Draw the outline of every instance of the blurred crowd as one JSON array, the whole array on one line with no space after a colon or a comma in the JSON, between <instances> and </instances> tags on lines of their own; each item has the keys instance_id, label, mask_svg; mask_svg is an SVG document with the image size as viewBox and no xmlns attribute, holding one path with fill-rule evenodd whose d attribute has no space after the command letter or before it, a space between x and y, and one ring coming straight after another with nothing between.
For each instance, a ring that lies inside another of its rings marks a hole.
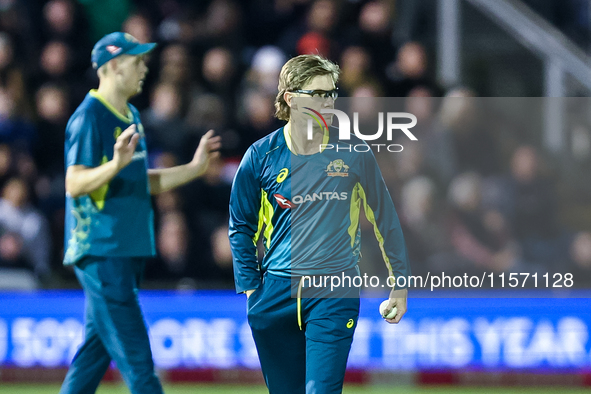
<instances>
[{"instance_id":1,"label":"blurred crowd","mask_svg":"<svg viewBox=\"0 0 591 394\"><path fill-rule=\"evenodd\" d=\"M212 127L223 139L222 158L212 164L204 178L155 198L158 257L148 264L145 277L148 286L175 288L212 288L233 286L231 256L227 234L228 204L232 178L241 157L250 144L281 126L272 116L280 68L289 57L305 53L319 53L337 62L343 68L338 93L345 97L469 97L477 94L467 89L446 90L435 82L432 51L413 38L412 29L401 29L403 7L409 1L269 0L232 1L146 0L6 0L0 1L0 266L0 286L61 287L76 286L72 271L62 266L64 226L64 130L69 117L88 91L98 85L96 73L90 66L90 50L102 35L119 30L128 32L143 42L159 42L147 61L150 71L142 94L131 101L142 113L152 167L168 167L190 160L202 134ZM415 273L437 270L469 272L478 270L534 272L542 269L591 271L591 234L564 228L557 216L560 204L542 152L523 141L507 147L491 132L482 131L468 108L425 108L425 99L417 109L424 144L405 144L404 154L378 157L404 227ZM367 255L372 257L371 235L365 237ZM29 275L29 280L18 281L14 273ZM505 157L510 157L510 165L502 165Z\"/></svg>"},{"instance_id":2,"label":"blurred crowd","mask_svg":"<svg viewBox=\"0 0 591 394\"><path fill-rule=\"evenodd\" d=\"M396 142L405 147L401 153L378 153L377 159L398 211L409 252L413 274L422 276L447 274L453 276L493 274L496 279L500 273L519 273L519 287L535 287L534 279L525 281L526 274L542 277L548 272L550 284L562 285L566 274L571 273L576 287L588 287L591 283L591 236L588 217L579 222L584 226L575 225L563 216L571 209L568 205L583 199L585 203L572 207L572 211L581 216L585 215L590 203L589 195L573 198L565 193L566 188L550 155L522 134L523 122L531 121L532 116L524 113L509 121L492 108L496 100L489 98L476 98L474 92L466 88L450 89L441 100L427 97L422 86L411 91L405 102L405 109L418 117L418 125L413 130L419 141L409 141L405 136ZM380 249L372 236L372 227L366 220L364 224L367 236L363 239L362 254L367 270L384 273ZM539 278L536 287L545 287Z\"/></svg>"}]
</instances>

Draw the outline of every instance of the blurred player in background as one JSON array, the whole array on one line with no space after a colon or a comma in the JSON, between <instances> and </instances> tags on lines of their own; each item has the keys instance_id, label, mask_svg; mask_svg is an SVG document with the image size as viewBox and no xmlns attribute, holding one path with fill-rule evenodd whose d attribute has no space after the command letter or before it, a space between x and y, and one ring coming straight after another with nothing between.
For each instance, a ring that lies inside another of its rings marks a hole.
<instances>
[{"instance_id":1,"label":"blurred player in background","mask_svg":"<svg viewBox=\"0 0 591 394\"><path fill-rule=\"evenodd\" d=\"M230 203L230 238L233 255L236 291L248 294L248 315L266 383L271 393L341 393L347 360L359 314L359 289L346 284L330 295L328 289L316 291L305 279L307 275L360 276L358 267L360 240L359 217L362 201L366 215L374 227L390 276L409 275L407 252L398 218L373 153L347 152L344 148L351 145L338 141L338 129L314 128L313 139L307 140L307 113L334 107L339 69L337 65L317 55L301 55L290 60L283 66L279 79L279 92L276 99L276 116L287 124L251 146L243 158L233 184ZM406 311L407 289L392 289L385 316L396 306L398 314L388 323L398 323ZM257 261L256 244L262 232L266 252L261 267ZM351 136L350 144L364 144L361 140ZM339 145L340 150L318 148Z\"/></svg>"},{"instance_id":2,"label":"blurred player in background","mask_svg":"<svg viewBox=\"0 0 591 394\"><path fill-rule=\"evenodd\" d=\"M132 393L162 393L161 385L155 374L148 335L138 300L138 290L145 259L155 254L153 215L150 194L157 194L191 181L204 173L210 159L220 147L220 140L210 131L203 136L191 162L174 168L148 170L145 138L137 109L128 103L129 99L140 92L147 72L144 56L155 47L155 43L141 44L130 34L117 32L107 35L97 42L92 52L92 62L100 80L98 90L91 90L69 120L66 130L65 154L66 158L66 224L64 264L73 266L86 295L86 316L85 341L75 356L61 389L61 393L94 393L112 359L116 362L124 380Z\"/></svg>"}]
</instances>

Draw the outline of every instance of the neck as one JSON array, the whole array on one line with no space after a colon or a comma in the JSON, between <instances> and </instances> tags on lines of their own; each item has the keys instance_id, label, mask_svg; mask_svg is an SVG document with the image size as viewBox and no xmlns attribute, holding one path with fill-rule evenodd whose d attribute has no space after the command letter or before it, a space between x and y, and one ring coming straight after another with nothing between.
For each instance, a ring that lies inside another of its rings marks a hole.
<instances>
[{"instance_id":1,"label":"neck","mask_svg":"<svg viewBox=\"0 0 591 394\"><path fill-rule=\"evenodd\" d=\"M100 82L97 92L122 115L126 116L128 112L128 98L120 93L113 84L106 80Z\"/></svg>"},{"instance_id":2,"label":"neck","mask_svg":"<svg viewBox=\"0 0 591 394\"><path fill-rule=\"evenodd\" d=\"M291 119L285 126L286 133L291 140L291 148L293 152L299 155L309 155L321 152L320 151L320 145L324 143L324 135L322 131L314 129L313 138L308 141L307 134L307 129L300 127L294 127L294 124Z\"/></svg>"}]
</instances>

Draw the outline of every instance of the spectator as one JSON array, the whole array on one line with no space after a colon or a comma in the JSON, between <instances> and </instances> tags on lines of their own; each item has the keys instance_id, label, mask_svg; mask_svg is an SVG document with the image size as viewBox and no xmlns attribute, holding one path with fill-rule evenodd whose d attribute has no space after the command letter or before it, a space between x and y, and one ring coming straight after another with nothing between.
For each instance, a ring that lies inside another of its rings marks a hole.
<instances>
[{"instance_id":1,"label":"spectator","mask_svg":"<svg viewBox=\"0 0 591 394\"><path fill-rule=\"evenodd\" d=\"M530 146L521 146L514 152L511 163L511 175L509 189L509 197L508 201L511 205L509 209L514 230L516 236L523 246L524 256L527 260L554 265L556 261L560 260L560 256L566 249L564 237L557 221L557 206L556 195L553 183L546 177L542 175L540 168L540 159L536 149Z\"/></svg>"},{"instance_id":2,"label":"spectator","mask_svg":"<svg viewBox=\"0 0 591 394\"><path fill-rule=\"evenodd\" d=\"M166 83L171 83L182 89L190 88L193 83L193 77L191 74L191 61L188 49L184 44L171 44L162 50L160 57L160 81Z\"/></svg>"},{"instance_id":3,"label":"spectator","mask_svg":"<svg viewBox=\"0 0 591 394\"><path fill-rule=\"evenodd\" d=\"M78 4L72 0L51 0L44 5L43 10L43 21L41 31L41 42L46 43L52 41L64 42L72 51L72 65L76 71L81 71L88 67L88 62L81 59L86 60L86 56L91 48L88 41L87 22Z\"/></svg>"},{"instance_id":4,"label":"spectator","mask_svg":"<svg viewBox=\"0 0 591 394\"><path fill-rule=\"evenodd\" d=\"M182 159L185 152L187 129L181 116L182 111L184 106L181 93L177 87L170 83L159 83L151 94L150 107L142 113L143 124L149 137L149 148L150 155L166 152L174 154L177 158Z\"/></svg>"},{"instance_id":5,"label":"spectator","mask_svg":"<svg viewBox=\"0 0 591 394\"><path fill-rule=\"evenodd\" d=\"M276 91L276 87L281 67L286 61L284 54L278 47L268 45L258 49L254 55L252 60L250 69L246 72L244 80L245 89L254 89L261 90L268 94L274 95Z\"/></svg>"},{"instance_id":6,"label":"spectator","mask_svg":"<svg viewBox=\"0 0 591 394\"><path fill-rule=\"evenodd\" d=\"M149 20L145 15L139 14L132 14L124 21L123 26L123 31L130 34L138 39L139 43L145 43L152 42L153 38L153 31L151 24Z\"/></svg>"},{"instance_id":7,"label":"spectator","mask_svg":"<svg viewBox=\"0 0 591 394\"><path fill-rule=\"evenodd\" d=\"M6 232L2 231L0 234L0 267L4 268L19 269L25 269L30 272L30 265L24 255L25 253L22 239L18 234L11 232Z\"/></svg>"},{"instance_id":8,"label":"spectator","mask_svg":"<svg viewBox=\"0 0 591 394\"><path fill-rule=\"evenodd\" d=\"M591 233L584 231L583 232L576 233L571 242L568 255L569 261L559 272L565 274L569 273L573 275L575 287L588 287L591 283Z\"/></svg>"},{"instance_id":9,"label":"spectator","mask_svg":"<svg viewBox=\"0 0 591 394\"><path fill-rule=\"evenodd\" d=\"M373 69L381 79L384 79L388 65L395 59L395 47L392 42L392 31L393 9L392 2L384 0L366 2L361 8L358 15L357 25L350 27L348 32L346 41L348 45L354 45L364 48L368 53L372 60L372 65Z\"/></svg>"},{"instance_id":10,"label":"spectator","mask_svg":"<svg viewBox=\"0 0 591 394\"><path fill-rule=\"evenodd\" d=\"M227 223L228 207L231 185L224 175L225 165L221 159L211 160L205 175L199 180L182 189L184 200L192 202L187 207L187 219L193 237L191 243L194 250L199 250L199 259L195 262L198 272L198 277L203 280L213 280L217 281L232 278L231 272L218 264L214 258L215 254L223 255L222 250L216 249L219 245L219 239L214 236L215 231Z\"/></svg>"},{"instance_id":11,"label":"spectator","mask_svg":"<svg viewBox=\"0 0 591 394\"><path fill-rule=\"evenodd\" d=\"M214 230L211 237L211 244L213 259L220 272L220 279L222 285L229 286L233 285L233 273L232 256L228 234L228 226L222 225Z\"/></svg>"},{"instance_id":12,"label":"spectator","mask_svg":"<svg viewBox=\"0 0 591 394\"><path fill-rule=\"evenodd\" d=\"M410 42L403 45L398 51L396 61L393 66L388 72L389 83L388 92L388 96L399 97L406 97L415 88L419 86L424 86L436 92L437 97L440 90L432 79L428 76L428 60L425 48L420 44L416 42Z\"/></svg>"},{"instance_id":13,"label":"spectator","mask_svg":"<svg viewBox=\"0 0 591 394\"><path fill-rule=\"evenodd\" d=\"M63 151L64 141L64 132L69 115L70 108L68 94L65 87L55 84L49 83L42 86L36 93L36 108L39 118L37 125L39 132L39 142L36 149L35 160L42 173L52 176L63 175L64 155Z\"/></svg>"},{"instance_id":14,"label":"spectator","mask_svg":"<svg viewBox=\"0 0 591 394\"><path fill-rule=\"evenodd\" d=\"M75 23L74 4L69 0L52 0L45 4L43 10L43 14L47 32L55 38L63 38L61 39L75 38L76 33L74 27Z\"/></svg>"},{"instance_id":15,"label":"spectator","mask_svg":"<svg viewBox=\"0 0 591 394\"><path fill-rule=\"evenodd\" d=\"M226 46L238 49L242 43L241 25L242 17L241 9L235 1L227 0L213 0L207 10L205 26L206 30L206 40L211 43L212 41L216 45Z\"/></svg>"},{"instance_id":16,"label":"spectator","mask_svg":"<svg viewBox=\"0 0 591 394\"><path fill-rule=\"evenodd\" d=\"M164 214L160 219L157 231L157 241L158 257L147 266L146 277L149 279L161 281L171 281L176 284L175 287L185 278L195 278L195 272L194 261L189 261L189 244L191 237L189 233L185 217L181 212L174 210Z\"/></svg>"},{"instance_id":17,"label":"spectator","mask_svg":"<svg viewBox=\"0 0 591 394\"><path fill-rule=\"evenodd\" d=\"M166 29L161 29L169 38L186 43L191 42L202 51L213 46L223 46L232 48L237 50L241 48L243 44L242 23L242 11L237 2L230 0L214 0L207 3L195 4L192 10L199 15L192 20L182 16L178 16L169 19L165 25ZM201 12L195 9L200 7L206 6L205 12Z\"/></svg>"},{"instance_id":18,"label":"spectator","mask_svg":"<svg viewBox=\"0 0 591 394\"><path fill-rule=\"evenodd\" d=\"M404 184L401 191L400 217L404 232L410 259L413 264L413 274L427 274L430 262L439 254L449 252L451 247L445 226L445 211L443 205L438 201L436 186L432 180L425 176L416 176Z\"/></svg>"},{"instance_id":19,"label":"spectator","mask_svg":"<svg viewBox=\"0 0 591 394\"><path fill-rule=\"evenodd\" d=\"M202 71L205 89L210 93L215 93L221 97L231 113L235 107L236 93L236 88L238 84L239 73L236 67L236 63L232 54L228 49L221 47L216 47L207 51L204 56L202 66Z\"/></svg>"},{"instance_id":20,"label":"spectator","mask_svg":"<svg viewBox=\"0 0 591 394\"><path fill-rule=\"evenodd\" d=\"M5 143L10 144L14 151L27 152L33 152L37 140L37 133L33 124L18 114L15 100L10 91L6 90L0 88L0 144Z\"/></svg>"},{"instance_id":21,"label":"spectator","mask_svg":"<svg viewBox=\"0 0 591 394\"><path fill-rule=\"evenodd\" d=\"M189 141L196 140L207 130L214 128L219 135L223 138L224 143L221 152L226 156L233 156L239 154L241 147L240 136L236 130L232 127L233 119L229 114L230 109L219 95L208 93L196 95L190 105L188 113L185 119L188 128L191 130L188 136Z\"/></svg>"},{"instance_id":22,"label":"spectator","mask_svg":"<svg viewBox=\"0 0 591 394\"><path fill-rule=\"evenodd\" d=\"M37 209L30 204L30 196L27 184L21 178L11 178L3 188L0 203L0 228L2 232L10 234L11 242L4 240L10 244L15 251L19 243L22 242L22 255L26 261L28 266L39 279L47 279L51 273L49 260L51 247L50 235L46 220Z\"/></svg>"},{"instance_id":23,"label":"spectator","mask_svg":"<svg viewBox=\"0 0 591 394\"><path fill-rule=\"evenodd\" d=\"M8 144L0 144L0 190L4 188L5 183L12 177L15 175L13 155L11 148Z\"/></svg>"},{"instance_id":24,"label":"spectator","mask_svg":"<svg viewBox=\"0 0 591 394\"><path fill-rule=\"evenodd\" d=\"M454 176L464 172L473 171L486 177L499 174L499 154L496 140L490 130L490 124L479 107L482 100L477 99L474 92L465 88L459 88L448 92L441 104L439 115L439 125L434 128L431 138L426 141L426 155L430 168L437 173L439 181L443 184L448 184Z\"/></svg>"},{"instance_id":25,"label":"spectator","mask_svg":"<svg viewBox=\"0 0 591 394\"><path fill-rule=\"evenodd\" d=\"M369 83L365 83L356 87L350 94L351 97L361 97L365 98L369 97L373 97L375 98L384 96L383 89L378 86L374 84Z\"/></svg>"},{"instance_id":26,"label":"spectator","mask_svg":"<svg viewBox=\"0 0 591 394\"><path fill-rule=\"evenodd\" d=\"M35 79L34 83L35 87L40 87L44 84L50 82L66 85L70 90L74 89L79 80L78 78L71 76L72 68L72 50L67 44L62 41L50 41L43 47L39 61L39 74Z\"/></svg>"},{"instance_id":27,"label":"spectator","mask_svg":"<svg viewBox=\"0 0 591 394\"><path fill-rule=\"evenodd\" d=\"M28 64L33 64L38 59L38 43L33 41L37 14L38 10L32 3L28 2L12 0L4 0L0 9L0 32L9 36L14 50L14 57L20 65L21 71L25 73L30 71L27 67Z\"/></svg>"},{"instance_id":28,"label":"spectator","mask_svg":"<svg viewBox=\"0 0 591 394\"><path fill-rule=\"evenodd\" d=\"M448 267L440 267L445 271L476 273L483 270L506 271L519 266L519 250L510 233L509 223L503 215L497 211L483 209L481 202L482 194L482 181L480 176L475 173L465 173L454 178L449 188L448 197L451 204L451 213L449 221L449 231L451 242L458 257L458 263Z\"/></svg>"},{"instance_id":29,"label":"spectator","mask_svg":"<svg viewBox=\"0 0 591 394\"><path fill-rule=\"evenodd\" d=\"M334 0L315 0L311 5L303 22L298 22L289 26L280 39L278 46L287 54L319 54L328 57L333 57L337 55L337 42L333 39L339 20L339 12L337 4Z\"/></svg>"},{"instance_id":30,"label":"spectator","mask_svg":"<svg viewBox=\"0 0 591 394\"><path fill-rule=\"evenodd\" d=\"M250 145L267 134L271 131L281 127L274 119L273 115L274 111L273 101L273 97L256 90L251 90L244 96L242 105L244 113L242 122L239 128L240 146L240 154L243 154Z\"/></svg>"},{"instance_id":31,"label":"spectator","mask_svg":"<svg viewBox=\"0 0 591 394\"><path fill-rule=\"evenodd\" d=\"M62 251L64 228L64 200L63 195L65 186L64 163L64 132L69 114L69 98L66 89L60 85L48 83L42 86L36 93L36 108L39 117L37 123L39 134L39 140L34 157L34 163L39 170L39 178L32 180L30 184L34 184L37 206L49 221L53 245L59 246L54 249L51 258L52 267L61 270L63 265L57 264L63 256Z\"/></svg>"},{"instance_id":32,"label":"spectator","mask_svg":"<svg viewBox=\"0 0 591 394\"><path fill-rule=\"evenodd\" d=\"M7 33L0 32L0 88L6 92L11 97L14 102L14 113L19 116L30 117L32 112L27 99L27 94L25 82L25 74L21 66L16 59L14 51L13 41Z\"/></svg>"},{"instance_id":33,"label":"spectator","mask_svg":"<svg viewBox=\"0 0 591 394\"><path fill-rule=\"evenodd\" d=\"M347 92L352 92L358 87L364 85L379 85L378 79L372 73L371 56L366 49L360 46L349 46L342 52L340 65L341 67L340 84L341 94L347 96Z\"/></svg>"}]
</instances>

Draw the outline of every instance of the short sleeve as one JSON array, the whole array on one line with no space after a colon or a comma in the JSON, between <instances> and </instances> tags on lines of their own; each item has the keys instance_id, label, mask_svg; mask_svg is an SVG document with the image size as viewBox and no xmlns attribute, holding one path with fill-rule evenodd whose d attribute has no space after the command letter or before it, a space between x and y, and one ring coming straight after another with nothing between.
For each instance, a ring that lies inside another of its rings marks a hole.
<instances>
[{"instance_id":1,"label":"short sleeve","mask_svg":"<svg viewBox=\"0 0 591 394\"><path fill-rule=\"evenodd\" d=\"M95 126L94 118L87 113L79 113L72 116L66 128L65 151L65 162L66 168L73 165L83 165L89 167L95 167L100 165L101 159L100 155L101 149L99 132Z\"/></svg>"}]
</instances>

